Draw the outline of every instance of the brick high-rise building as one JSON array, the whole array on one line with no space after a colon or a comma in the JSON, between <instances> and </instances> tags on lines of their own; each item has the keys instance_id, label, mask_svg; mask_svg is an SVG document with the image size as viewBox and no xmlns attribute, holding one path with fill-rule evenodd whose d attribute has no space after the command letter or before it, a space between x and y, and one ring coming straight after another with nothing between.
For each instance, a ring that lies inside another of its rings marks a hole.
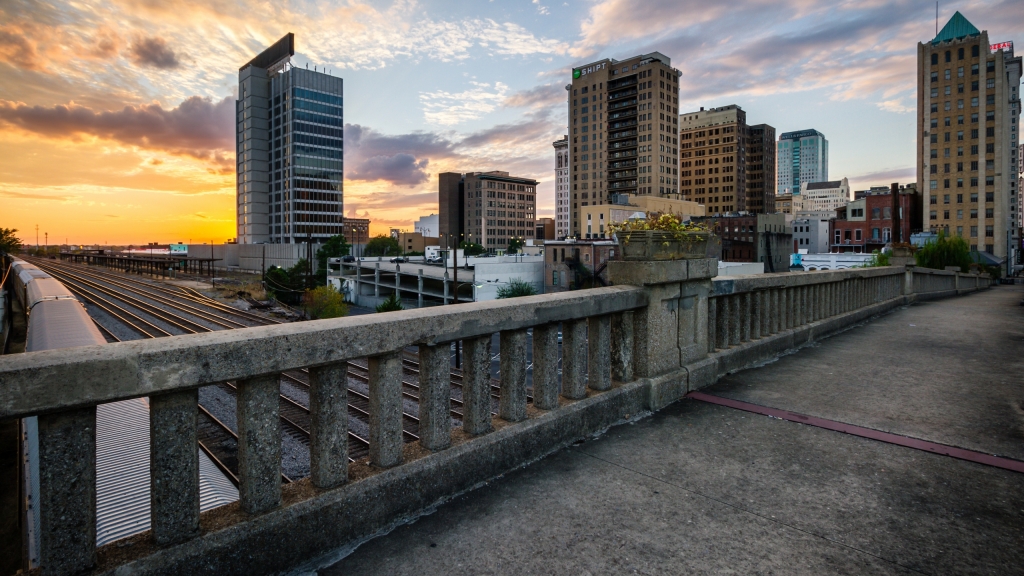
<instances>
[{"instance_id":1,"label":"brick high-rise building","mask_svg":"<svg viewBox=\"0 0 1024 576\"><path fill-rule=\"evenodd\" d=\"M445 248L458 246L462 241L480 244L489 251L507 248L513 239L534 239L536 230L536 180L510 176L508 172L494 171L461 174L457 173L439 173L439 211L440 245Z\"/></svg>"},{"instance_id":2,"label":"brick high-rise building","mask_svg":"<svg viewBox=\"0 0 1024 576\"><path fill-rule=\"evenodd\" d=\"M1014 57L1012 43L990 44L988 33L977 29L957 11L933 40L918 44L918 119L917 188L924 194L923 229L962 236L974 250L990 253L998 259L1005 258L1016 229L1013 207L1019 197L1016 171L1022 58Z\"/></svg>"},{"instance_id":3,"label":"brick high-rise building","mask_svg":"<svg viewBox=\"0 0 1024 576\"><path fill-rule=\"evenodd\" d=\"M619 193L660 195L678 199L678 79L680 72L672 67L669 57L656 52L623 60L605 59L572 69L572 83L567 85L570 129L571 215L571 236L580 237L579 207L609 203L611 194Z\"/></svg>"},{"instance_id":4,"label":"brick high-rise building","mask_svg":"<svg viewBox=\"0 0 1024 576\"><path fill-rule=\"evenodd\" d=\"M680 114L680 189L684 199L707 205L709 215L743 211L758 213L774 213L775 128L764 124L752 126L747 125L746 113L737 104Z\"/></svg>"},{"instance_id":5,"label":"brick high-rise building","mask_svg":"<svg viewBox=\"0 0 1024 576\"><path fill-rule=\"evenodd\" d=\"M555 183L555 228L553 238L561 239L567 237L571 231L570 221L571 203L569 159L568 136L566 135L560 140L553 142L556 156L555 169L556 178Z\"/></svg>"},{"instance_id":6,"label":"brick high-rise building","mask_svg":"<svg viewBox=\"0 0 1024 576\"><path fill-rule=\"evenodd\" d=\"M750 126L746 155L746 172L747 180L745 205L744 209L750 212L771 214L776 212L775 204L776 186L776 132L774 127L764 124Z\"/></svg>"}]
</instances>

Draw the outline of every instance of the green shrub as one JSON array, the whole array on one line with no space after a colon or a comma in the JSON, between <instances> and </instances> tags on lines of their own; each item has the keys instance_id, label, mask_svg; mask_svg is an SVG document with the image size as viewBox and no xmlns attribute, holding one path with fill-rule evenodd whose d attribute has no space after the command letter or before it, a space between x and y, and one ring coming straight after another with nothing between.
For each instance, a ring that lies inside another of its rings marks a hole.
<instances>
[{"instance_id":1,"label":"green shrub","mask_svg":"<svg viewBox=\"0 0 1024 576\"><path fill-rule=\"evenodd\" d=\"M348 310L343 295L332 287L333 286L320 286L310 290L306 290L302 298L302 308L311 319L326 319L347 316Z\"/></svg>"},{"instance_id":2,"label":"green shrub","mask_svg":"<svg viewBox=\"0 0 1024 576\"><path fill-rule=\"evenodd\" d=\"M463 241L460 245L459 248L463 250L465 256L476 256L482 254L487 250L481 245L476 243Z\"/></svg>"},{"instance_id":3,"label":"green shrub","mask_svg":"<svg viewBox=\"0 0 1024 576\"><path fill-rule=\"evenodd\" d=\"M872 253L872 259L864 264L862 267L879 267L890 266L890 254L881 252L875 249Z\"/></svg>"},{"instance_id":4,"label":"green shrub","mask_svg":"<svg viewBox=\"0 0 1024 576\"><path fill-rule=\"evenodd\" d=\"M376 307L376 312L380 313L385 312L399 311L404 309L400 299L398 296L397 292L391 294L388 298Z\"/></svg>"},{"instance_id":5,"label":"green shrub","mask_svg":"<svg viewBox=\"0 0 1024 576\"><path fill-rule=\"evenodd\" d=\"M501 299L536 295L537 293L533 285L521 279L517 278L511 280L507 285L499 287L497 291L497 298Z\"/></svg>"},{"instance_id":6,"label":"green shrub","mask_svg":"<svg viewBox=\"0 0 1024 576\"><path fill-rule=\"evenodd\" d=\"M926 268L942 270L949 266L958 266L962 272L968 272L972 261L968 244L964 239L958 236L946 236L945 231L940 231L936 240L928 242L915 253L915 260L917 265Z\"/></svg>"}]
</instances>

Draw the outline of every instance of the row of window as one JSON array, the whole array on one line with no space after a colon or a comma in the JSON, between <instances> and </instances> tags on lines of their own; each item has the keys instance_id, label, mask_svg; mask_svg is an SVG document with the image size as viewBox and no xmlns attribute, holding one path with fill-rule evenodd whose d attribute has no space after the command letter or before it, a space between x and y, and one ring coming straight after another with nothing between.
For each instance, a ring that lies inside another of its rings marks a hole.
<instances>
[{"instance_id":1,"label":"row of window","mask_svg":"<svg viewBox=\"0 0 1024 576\"><path fill-rule=\"evenodd\" d=\"M979 145L971 145L970 150L970 155L979 155ZM994 143L986 144L986 154L994 154ZM943 157L947 158L951 157L951 148L947 147L943 149ZM938 148L931 148L930 154L930 158L938 158ZM964 146L957 146L957 156L960 157L964 156Z\"/></svg>"},{"instance_id":2,"label":"row of window","mask_svg":"<svg viewBox=\"0 0 1024 576\"><path fill-rule=\"evenodd\" d=\"M994 218L994 208L987 208L985 211L985 218ZM969 212L969 219L978 219L978 209L971 209ZM964 219L964 212L961 208L957 213L956 219L960 220ZM943 219L948 220L950 219L950 210L943 210ZM933 210L929 212L931 220L937 220L937 211Z\"/></svg>"},{"instance_id":3,"label":"row of window","mask_svg":"<svg viewBox=\"0 0 1024 576\"><path fill-rule=\"evenodd\" d=\"M985 202L994 202L994 192L987 192L985 195ZM969 198L971 203L976 203L979 197L978 193L971 193ZM943 197L943 204L950 204L951 195L946 193ZM964 194L956 194L956 203L959 204L963 203ZM937 204L937 195L931 195L929 204L933 205Z\"/></svg>"}]
</instances>

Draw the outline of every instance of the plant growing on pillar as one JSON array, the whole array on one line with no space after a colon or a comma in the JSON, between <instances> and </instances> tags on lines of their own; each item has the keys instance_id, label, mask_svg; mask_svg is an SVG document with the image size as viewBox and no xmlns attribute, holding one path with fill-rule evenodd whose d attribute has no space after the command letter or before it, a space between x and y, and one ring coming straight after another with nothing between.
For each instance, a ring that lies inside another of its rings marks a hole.
<instances>
[{"instance_id":1,"label":"plant growing on pillar","mask_svg":"<svg viewBox=\"0 0 1024 576\"><path fill-rule=\"evenodd\" d=\"M621 246L623 258L627 260L667 260L701 258L706 257L707 245L712 233L704 222L683 221L679 215L664 213L648 213L645 219L632 219L608 226Z\"/></svg>"}]
</instances>

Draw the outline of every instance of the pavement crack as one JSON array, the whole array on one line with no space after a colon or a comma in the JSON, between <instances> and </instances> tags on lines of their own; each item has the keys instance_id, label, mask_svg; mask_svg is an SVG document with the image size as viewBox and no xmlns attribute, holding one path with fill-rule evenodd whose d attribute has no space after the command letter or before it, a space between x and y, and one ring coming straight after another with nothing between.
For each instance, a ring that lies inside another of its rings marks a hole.
<instances>
[{"instance_id":1,"label":"pavement crack","mask_svg":"<svg viewBox=\"0 0 1024 576\"><path fill-rule=\"evenodd\" d=\"M785 527L871 557L918 574L931 575L931 574L860 548L779 520L772 516L768 516L690 488L653 476L626 466L589 453L584 450L578 450L584 455L618 468L712 501L749 515L757 517L774 524Z\"/></svg>"}]
</instances>

